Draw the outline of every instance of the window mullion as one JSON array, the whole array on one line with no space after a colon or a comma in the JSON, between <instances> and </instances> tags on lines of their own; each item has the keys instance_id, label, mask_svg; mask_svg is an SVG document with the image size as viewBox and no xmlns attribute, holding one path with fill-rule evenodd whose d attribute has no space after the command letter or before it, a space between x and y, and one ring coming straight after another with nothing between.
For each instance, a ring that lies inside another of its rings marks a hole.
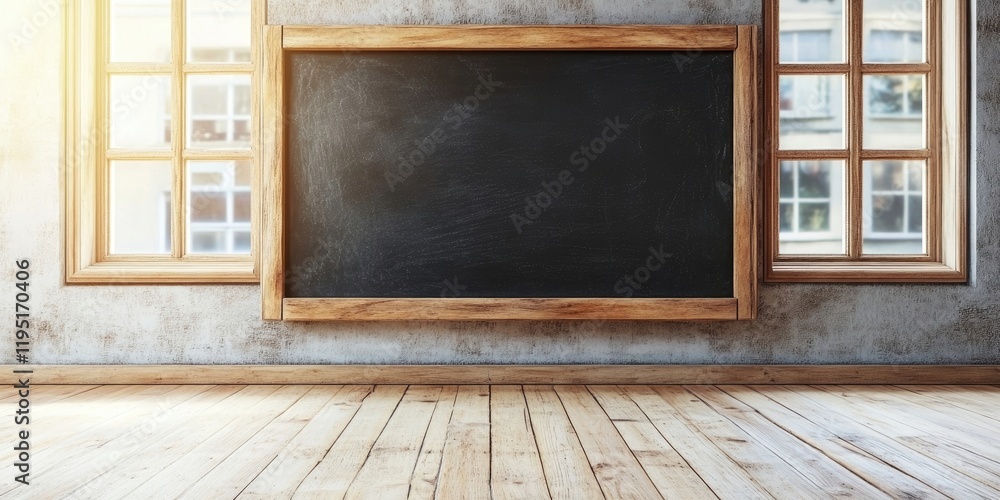
<instances>
[{"instance_id":1,"label":"window mullion","mask_svg":"<svg viewBox=\"0 0 1000 500\"><path fill-rule=\"evenodd\" d=\"M186 187L185 161L182 152L186 143L187 124L185 75L183 69L185 58L185 0L173 0L171 13L172 43L173 91L175 97L172 107L175 118L172 122L172 132L174 139L172 143L174 180L173 185L172 242L172 255L175 259L185 256L187 243L185 217L187 206L185 193Z\"/></svg>"},{"instance_id":2,"label":"window mullion","mask_svg":"<svg viewBox=\"0 0 1000 500\"><path fill-rule=\"evenodd\" d=\"M862 166L861 151L863 147L863 75L861 69L862 60L863 18L864 0L857 0L846 4L846 14L848 18L848 61L850 69L847 83L849 90L847 94L849 118L846 122L848 133L848 148L850 155L847 166L847 192L849 201L846 208L847 249L849 257L853 260L859 259L862 253L863 229L863 219Z\"/></svg>"},{"instance_id":3,"label":"window mullion","mask_svg":"<svg viewBox=\"0 0 1000 500\"><path fill-rule=\"evenodd\" d=\"M98 260L106 260L110 253L110 231L111 223L110 196L110 165L107 159L107 152L110 142L109 75L107 69L109 59L111 39L110 32L110 2L97 2L98 36L98 50L96 56L95 71L97 75L95 87L95 119L98 125L96 137L96 170L97 198L96 211L98 215L94 246Z\"/></svg>"},{"instance_id":4,"label":"window mullion","mask_svg":"<svg viewBox=\"0 0 1000 500\"><path fill-rule=\"evenodd\" d=\"M925 56L932 69L931 73L925 76L924 93L926 120L927 147L933 153L926 163L924 173L923 218L925 237L925 252L936 260L942 257L943 210L941 200L943 196L942 190L944 184L941 163L943 156L943 126L944 118L942 114L941 95L942 74L940 54L942 21L941 2L934 0L927 0L925 4L926 14Z\"/></svg>"}]
</instances>

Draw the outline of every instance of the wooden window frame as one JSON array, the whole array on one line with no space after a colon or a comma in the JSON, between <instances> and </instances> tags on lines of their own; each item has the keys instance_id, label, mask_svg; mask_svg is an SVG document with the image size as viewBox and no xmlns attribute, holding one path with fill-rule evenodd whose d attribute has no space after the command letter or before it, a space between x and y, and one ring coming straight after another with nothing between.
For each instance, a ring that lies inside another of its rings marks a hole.
<instances>
[{"instance_id":1,"label":"wooden window frame","mask_svg":"<svg viewBox=\"0 0 1000 500\"><path fill-rule=\"evenodd\" d=\"M758 267L757 218L758 189L756 163L757 139L757 26L748 26L388 26L357 26L317 27L265 25L263 38L262 123L263 136L261 194L261 263L262 318L266 320L307 321L434 320L753 320L757 314ZM733 55L733 132L734 136L733 213L733 296L722 298L285 298L285 155L286 113L285 65L287 52L307 50L472 50L652 50L731 51Z\"/></svg>"},{"instance_id":2,"label":"wooden window frame","mask_svg":"<svg viewBox=\"0 0 1000 500\"><path fill-rule=\"evenodd\" d=\"M64 282L68 284L187 284L254 283L259 281L258 223L259 205L256 194L251 198L251 255L185 255L185 222L187 202L185 164L188 160L228 160L249 161L252 166L251 193L259 192L259 149L260 140L258 83L260 79L259 38L265 19L265 0L249 0L251 13L250 63L191 63L186 61L186 0L173 0L171 4L171 64L111 63L107 55L110 40L109 19L110 0L82 0L65 4L64 23L64 57L62 85L64 101L62 158ZM171 199L171 255L111 255L109 251L110 214L108 185L109 157L115 159L159 159L171 162L173 175ZM249 74L251 82L251 146L245 150L200 150L186 147L186 75L223 75L236 73ZM169 73L171 80L171 148L162 152L117 150L109 153L110 126L106 98L110 74L145 74L150 71Z\"/></svg>"},{"instance_id":3,"label":"wooden window frame","mask_svg":"<svg viewBox=\"0 0 1000 500\"><path fill-rule=\"evenodd\" d=\"M968 6L966 1L926 0L928 62L924 63L862 63L863 1L845 0L846 63L780 63L778 41L780 35L779 0L766 0L765 5L765 69L764 129L765 143L764 278L766 282L933 282L962 283L968 280L967 190L968 152ZM845 224L846 256L808 255L779 255L779 164L781 160L824 159L846 161ZM926 254L912 256L863 254L863 188L863 161L869 160L926 159ZM847 75L845 130L847 148L840 150L779 150L779 113L778 108L779 74L827 74ZM929 77L925 85L928 142L921 158L896 151L862 150L863 75L872 74L928 73Z\"/></svg>"}]
</instances>

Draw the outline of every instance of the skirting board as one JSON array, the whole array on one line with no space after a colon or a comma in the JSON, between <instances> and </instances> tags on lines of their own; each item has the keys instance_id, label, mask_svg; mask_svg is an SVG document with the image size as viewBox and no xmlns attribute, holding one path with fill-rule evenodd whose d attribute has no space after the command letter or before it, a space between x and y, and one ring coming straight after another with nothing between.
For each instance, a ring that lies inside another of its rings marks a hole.
<instances>
[{"instance_id":1,"label":"skirting board","mask_svg":"<svg viewBox=\"0 0 1000 500\"><path fill-rule=\"evenodd\" d=\"M687 384L905 384L961 385L1000 384L1000 365L32 365L1 365L5 384L15 384L19 378L30 377L32 385L179 384L449 384ZM33 370L30 374L13 373L25 369Z\"/></svg>"}]
</instances>

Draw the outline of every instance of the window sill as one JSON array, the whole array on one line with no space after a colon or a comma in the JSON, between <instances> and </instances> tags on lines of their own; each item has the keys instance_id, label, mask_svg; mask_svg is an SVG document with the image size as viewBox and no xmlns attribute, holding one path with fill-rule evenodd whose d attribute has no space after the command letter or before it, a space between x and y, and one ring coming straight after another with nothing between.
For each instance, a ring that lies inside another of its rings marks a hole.
<instances>
[{"instance_id":1,"label":"window sill","mask_svg":"<svg viewBox=\"0 0 1000 500\"><path fill-rule=\"evenodd\" d=\"M253 261L212 262L208 261L175 261L171 262L107 262L95 263L66 276L66 284L113 284L117 285L140 284L249 284L259 283L259 278L255 272Z\"/></svg>"},{"instance_id":2,"label":"window sill","mask_svg":"<svg viewBox=\"0 0 1000 500\"><path fill-rule=\"evenodd\" d=\"M777 283L798 282L830 283L967 283L967 276L965 272L941 263L913 262L774 262L770 269L765 269L765 282Z\"/></svg>"}]
</instances>

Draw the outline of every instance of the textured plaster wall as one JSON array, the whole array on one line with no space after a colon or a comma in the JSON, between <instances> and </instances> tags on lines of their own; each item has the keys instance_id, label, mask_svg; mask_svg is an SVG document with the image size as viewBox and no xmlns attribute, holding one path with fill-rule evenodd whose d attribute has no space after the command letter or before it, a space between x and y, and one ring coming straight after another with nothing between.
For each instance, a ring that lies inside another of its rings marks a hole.
<instances>
[{"instance_id":1,"label":"textured plaster wall","mask_svg":"<svg viewBox=\"0 0 1000 500\"><path fill-rule=\"evenodd\" d=\"M765 285L761 292L760 320L750 323L704 323L538 322L281 324L260 322L257 286L65 286L61 285L59 125L60 27L41 0L5 0L0 30L0 248L0 309L12 312L14 259L31 258L34 360L39 363L805 363L1000 363L1000 121L1000 4L980 1L978 20L978 170L977 271L977 286L901 285ZM762 0L515 0L414 1L270 0L270 23L323 24L428 23L760 23ZM14 362L9 347L0 362Z\"/></svg>"}]
</instances>

